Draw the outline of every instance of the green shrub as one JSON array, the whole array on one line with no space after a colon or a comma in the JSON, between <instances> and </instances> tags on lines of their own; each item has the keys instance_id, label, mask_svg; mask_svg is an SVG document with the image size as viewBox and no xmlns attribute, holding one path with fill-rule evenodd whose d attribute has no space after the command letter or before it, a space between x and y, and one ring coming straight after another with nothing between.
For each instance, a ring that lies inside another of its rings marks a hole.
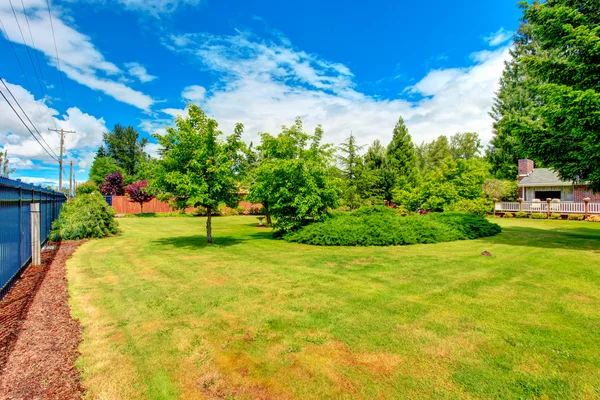
<instances>
[{"instance_id":1,"label":"green shrub","mask_svg":"<svg viewBox=\"0 0 600 400\"><path fill-rule=\"evenodd\" d=\"M520 212L516 212L515 215L516 218L528 218L528 214L526 212L518 211Z\"/></svg>"},{"instance_id":2,"label":"green shrub","mask_svg":"<svg viewBox=\"0 0 600 400\"><path fill-rule=\"evenodd\" d=\"M459 201L451 204L445 207L443 211L463 212L467 212L476 214L482 216L493 213L494 202L491 200L482 198L472 199L474 200L464 199Z\"/></svg>"},{"instance_id":3,"label":"green shrub","mask_svg":"<svg viewBox=\"0 0 600 400\"><path fill-rule=\"evenodd\" d=\"M119 233L118 224L114 218L115 212L106 202L100 193L94 192L89 194L84 194L77 196L70 200L62 206L59 217L53 224L53 227L49 237L50 241L69 240L78 240L88 238L100 238Z\"/></svg>"},{"instance_id":4,"label":"green shrub","mask_svg":"<svg viewBox=\"0 0 600 400\"><path fill-rule=\"evenodd\" d=\"M221 215L226 216L236 216L240 214L236 208L223 208L225 209L221 210Z\"/></svg>"},{"instance_id":5,"label":"green shrub","mask_svg":"<svg viewBox=\"0 0 600 400\"><path fill-rule=\"evenodd\" d=\"M243 206L239 205L235 208L239 215L245 214L246 213L246 209Z\"/></svg>"},{"instance_id":6,"label":"green shrub","mask_svg":"<svg viewBox=\"0 0 600 400\"><path fill-rule=\"evenodd\" d=\"M201 206L198 206L192 213L193 216L206 216L207 214L207 209ZM223 210L213 210L212 213L213 216L221 215L221 211Z\"/></svg>"},{"instance_id":7,"label":"green shrub","mask_svg":"<svg viewBox=\"0 0 600 400\"><path fill-rule=\"evenodd\" d=\"M506 212L505 214L504 212L503 218L514 218L514 214L510 212Z\"/></svg>"},{"instance_id":8,"label":"green shrub","mask_svg":"<svg viewBox=\"0 0 600 400\"><path fill-rule=\"evenodd\" d=\"M584 215L580 214L569 214L568 216L568 220L573 220L580 221L584 220Z\"/></svg>"},{"instance_id":9,"label":"green shrub","mask_svg":"<svg viewBox=\"0 0 600 400\"><path fill-rule=\"evenodd\" d=\"M75 195L79 195L88 194L95 192L99 192L99 190L98 186L94 183L90 181L89 181L78 185L75 190Z\"/></svg>"},{"instance_id":10,"label":"green shrub","mask_svg":"<svg viewBox=\"0 0 600 400\"><path fill-rule=\"evenodd\" d=\"M530 216L530 218L535 219L547 219L547 214L545 213L532 213Z\"/></svg>"},{"instance_id":11,"label":"green shrub","mask_svg":"<svg viewBox=\"0 0 600 400\"><path fill-rule=\"evenodd\" d=\"M477 215L465 213L433 213L425 215L401 216L395 214L394 209L383 207L369 207L350 213L337 213L326 221L311 224L284 236L287 241L317 245L340 246L380 246L446 242L457 240L462 240L494 235L500 232L500 227Z\"/></svg>"},{"instance_id":12,"label":"green shrub","mask_svg":"<svg viewBox=\"0 0 600 400\"><path fill-rule=\"evenodd\" d=\"M556 213L552 213L549 218L554 220L558 220L562 219L562 218L561 214Z\"/></svg>"}]
</instances>

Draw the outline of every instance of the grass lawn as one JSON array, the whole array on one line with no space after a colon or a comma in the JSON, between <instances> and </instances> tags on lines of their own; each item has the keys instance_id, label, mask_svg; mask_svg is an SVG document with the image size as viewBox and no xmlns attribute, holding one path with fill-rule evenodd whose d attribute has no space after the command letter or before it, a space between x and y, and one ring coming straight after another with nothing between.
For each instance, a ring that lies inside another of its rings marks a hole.
<instances>
[{"instance_id":1,"label":"grass lawn","mask_svg":"<svg viewBox=\"0 0 600 400\"><path fill-rule=\"evenodd\" d=\"M121 218L122 236L86 242L67 264L73 314L85 328L78 362L89 397L105 399L286 398L439 398L443 399L496 398L585 399L600 398L600 224L568 221L495 220L503 226L502 235L471 241L399 247L339 248L294 244L272 239L269 229L258 229L255 217L223 217L213 219L215 245L205 245L205 218ZM479 256L486 249L492 257Z\"/></svg>"}]
</instances>

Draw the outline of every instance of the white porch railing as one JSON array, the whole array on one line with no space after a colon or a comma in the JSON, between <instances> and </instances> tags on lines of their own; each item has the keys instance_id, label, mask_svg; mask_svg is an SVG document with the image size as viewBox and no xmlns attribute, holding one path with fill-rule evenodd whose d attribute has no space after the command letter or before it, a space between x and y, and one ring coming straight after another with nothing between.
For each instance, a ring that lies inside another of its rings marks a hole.
<instances>
[{"instance_id":1,"label":"white porch railing","mask_svg":"<svg viewBox=\"0 0 600 400\"><path fill-rule=\"evenodd\" d=\"M495 202L495 210L498 212L516 212L521 211L529 213L536 212L548 212L548 202L524 202ZM570 214L585 214L585 203L581 202L550 202L549 206L551 213ZM600 203L588 203L588 214L600 214Z\"/></svg>"}]
</instances>

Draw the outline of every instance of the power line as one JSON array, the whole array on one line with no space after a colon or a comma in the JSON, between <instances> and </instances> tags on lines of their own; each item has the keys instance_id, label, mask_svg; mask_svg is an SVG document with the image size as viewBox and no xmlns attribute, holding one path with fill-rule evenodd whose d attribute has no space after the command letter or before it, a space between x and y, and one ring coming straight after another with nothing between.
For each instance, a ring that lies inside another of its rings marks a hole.
<instances>
[{"instance_id":1,"label":"power line","mask_svg":"<svg viewBox=\"0 0 600 400\"><path fill-rule=\"evenodd\" d=\"M42 91L43 98L46 98L46 94L42 84L36 68L28 46L21 28L17 15L12 3L12 0L8 0L11 7L12 11L24 44L33 69L41 91Z\"/></svg>"},{"instance_id":2,"label":"power line","mask_svg":"<svg viewBox=\"0 0 600 400\"><path fill-rule=\"evenodd\" d=\"M60 62L56 40L53 24L51 9L50 4L50 0L46 0L47 4L48 11L51 28L52 33L53 37L56 56L57 62L57 67L58 67L61 84L63 91L63 95L65 99L65 102L67 102L67 97L61 69Z\"/></svg>"},{"instance_id":3,"label":"power line","mask_svg":"<svg viewBox=\"0 0 600 400\"><path fill-rule=\"evenodd\" d=\"M23 120L16 110L9 101L2 91L0 89L0 93L9 105L15 114L30 133L38 143L51 158L56 160L57 161L58 161L52 154L48 151L31 130L29 127Z\"/></svg>"},{"instance_id":4,"label":"power line","mask_svg":"<svg viewBox=\"0 0 600 400\"><path fill-rule=\"evenodd\" d=\"M50 151L54 154L54 158L55 158L59 157L54 152L51 147L45 140L35 125L31 120L27 114L23 109L18 101L15 97L12 92L8 87L6 83L3 78L0 77L0 80L4 86L18 106L29 122L31 124L42 140L46 145Z\"/></svg>"},{"instance_id":5,"label":"power line","mask_svg":"<svg viewBox=\"0 0 600 400\"><path fill-rule=\"evenodd\" d=\"M19 65L21 71L26 82L28 91L33 94L32 86L30 82L18 55L11 39L6 28L3 23L2 19L0 19L0 25L2 28L10 45L18 65ZM45 119L48 126L52 125L49 122L47 113L42 112L39 104L36 100L35 103L41 116L42 115ZM54 121L54 125L56 128L56 124Z\"/></svg>"},{"instance_id":6,"label":"power line","mask_svg":"<svg viewBox=\"0 0 600 400\"><path fill-rule=\"evenodd\" d=\"M31 29L27 12L24 4L24 0L21 0L22 7L25 18L30 36L32 45L33 48L36 49L36 47L33 35ZM38 67L42 81L46 84L42 69L42 65L39 59L39 57L38 52L35 52L36 62L37 60Z\"/></svg>"}]
</instances>

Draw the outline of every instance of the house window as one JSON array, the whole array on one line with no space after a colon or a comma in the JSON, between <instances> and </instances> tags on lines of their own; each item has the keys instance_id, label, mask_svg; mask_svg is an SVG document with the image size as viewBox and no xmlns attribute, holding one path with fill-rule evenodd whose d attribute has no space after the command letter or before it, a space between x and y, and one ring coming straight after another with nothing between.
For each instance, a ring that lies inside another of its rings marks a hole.
<instances>
[{"instance_id":1,"label":"house window","mask_svg":"<svg viewBox=\"0 0 600 400\"><path fill-rule=\"evenodd\" d=\"M535 193L535 197L536 199L545 200L549 198L554 199L561 199L561 191L537 191L536 189Z\"/></svg>"}]
</instances>

